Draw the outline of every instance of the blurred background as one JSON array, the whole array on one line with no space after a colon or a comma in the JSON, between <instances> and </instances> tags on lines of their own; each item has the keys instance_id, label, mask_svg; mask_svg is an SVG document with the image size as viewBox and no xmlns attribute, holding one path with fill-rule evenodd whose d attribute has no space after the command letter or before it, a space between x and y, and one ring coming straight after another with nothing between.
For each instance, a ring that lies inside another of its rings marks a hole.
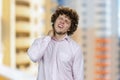
<instances>
[{"instance_id":1,"label":"blurred background","mask_svg":"<svg viewBox=\"0 0 120 80\"><path fill-rule=\"evenodd\" d=\"M119 78L120 72L120 34L120 0L66 0L0 0L0 80L36 80L37 72L37 64L30 61L30 60L27 54L27 50L30 46L34 40L35 38L43 36L47 34L47 33L51 28L50 17L51 19L51 14L55 11L56 7L61 6L65 6L70 7L76 10L80 16L79 25L77 30L73 36L71 36L75 41L79 43L82 49L84 57L84 80L120 80L120 76Z\"/></svg>"}]
</instances>

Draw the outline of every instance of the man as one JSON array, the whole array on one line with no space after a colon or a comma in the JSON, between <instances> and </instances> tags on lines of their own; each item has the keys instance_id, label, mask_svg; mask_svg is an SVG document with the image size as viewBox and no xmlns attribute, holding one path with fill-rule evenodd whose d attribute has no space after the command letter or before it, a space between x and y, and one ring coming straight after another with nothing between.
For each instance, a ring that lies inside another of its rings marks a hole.
<instances>
[{"instance_id":1,"label":"man","mask_svg":"<svg viewBox=\"0 0 120 80\"><path fill-rule=\"evenodd\" d=\"M67 7L58 7L54 14L53 14L51 18L52 26L53 30L49 31L47 36L41 38L37 38L33 43L31 47L30 48L29 47L28 54L32 61L37 62L39 63L38 72L38 76L37 80L83 80L83 58L81 50L79 45L69 37L69 36L73 34L74 31L76 31L78 24L78 14L74 10Z\"/></svg>"}]
</instances>

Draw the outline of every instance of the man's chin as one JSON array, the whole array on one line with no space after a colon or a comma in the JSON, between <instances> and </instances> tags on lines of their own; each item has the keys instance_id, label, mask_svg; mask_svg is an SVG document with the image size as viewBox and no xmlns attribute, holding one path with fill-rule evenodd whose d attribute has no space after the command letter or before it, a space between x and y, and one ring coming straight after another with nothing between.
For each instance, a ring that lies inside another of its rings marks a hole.
<instances>
[{"instance_id":1,"label":"man's chin","mask_svg":"<svg viewBox=\"0 0 120 80\"><path fill-rule=\"evenodd\" d=\"M54 32L59 35L63 35L67 33L65 32Z\"/></svg>"}]
</instances>

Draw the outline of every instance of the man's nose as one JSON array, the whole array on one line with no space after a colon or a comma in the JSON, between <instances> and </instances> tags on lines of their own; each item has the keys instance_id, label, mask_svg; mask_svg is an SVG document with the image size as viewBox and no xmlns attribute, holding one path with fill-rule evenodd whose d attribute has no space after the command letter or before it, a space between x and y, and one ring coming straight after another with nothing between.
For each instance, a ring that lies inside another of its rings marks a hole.
<instances>
[{"instance_id":1,"label":"man's nose","mask_svg":"<svg viewBox=\"0 0 120 80\"><path fill-rule=\"evenodd\" d=\"M65 20L63 20L59 21L63 24L64 24Z\"/></svg>"}]
</instances>

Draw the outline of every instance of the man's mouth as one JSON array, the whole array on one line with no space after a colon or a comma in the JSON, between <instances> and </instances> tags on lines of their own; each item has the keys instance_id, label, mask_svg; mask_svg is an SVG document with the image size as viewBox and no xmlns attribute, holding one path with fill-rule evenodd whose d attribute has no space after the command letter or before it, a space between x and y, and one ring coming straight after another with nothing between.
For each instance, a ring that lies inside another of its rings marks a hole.
<instances>
[{"instance_id":1,"label":"man's mouth","mask_svg":"<svg viewBox=\"0 0 120 80\"><path fill-rule=\"evenodd\" d=\"M64 26L60 24L58 26L59 28L63 28Z\"/></svg>"}]
</instances>

